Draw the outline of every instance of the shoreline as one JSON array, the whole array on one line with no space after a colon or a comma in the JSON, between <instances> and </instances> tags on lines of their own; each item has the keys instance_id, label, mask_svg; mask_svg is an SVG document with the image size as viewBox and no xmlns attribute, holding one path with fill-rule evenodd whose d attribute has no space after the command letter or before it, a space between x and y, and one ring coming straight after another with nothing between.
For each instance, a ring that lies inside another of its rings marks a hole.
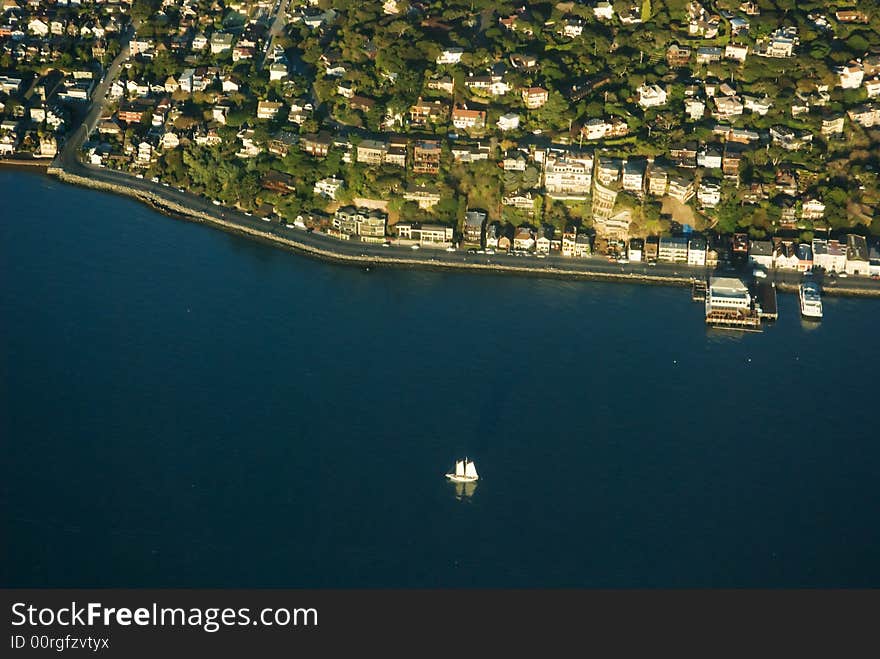
<instances>
[{"instance_id":1,"label":"shoreline","mask_svg":"<svg viewBox=\"0 0 880 659\"><path fill-rule=\"evenodd\" d=\"M41 169L45 171L49 169L53 161L53 158L45 158L41 159L33 158L26 159L6 158L0 158L0 166L14 169L18 168L30 170Z\"/></svg>"},{"instance_id":2,"label":"shoreline","mask_svg":"<svg viewBox=\"0 0 880 659\"><path fill-rule=\"evenodd\" d=\"M327 262L358 267L368 266L439 271L461 271L489 274L503 274L556 279L598 281L668 286L682 288L691 286L692 276L660 276L637 273L617 273L577 270L557 267L539 268L518 267L513 265L433 261L422 259L405 259L373 255L351 255L303 243L291 237L281 236L274 232L254 228L167 200L156 194L70 173L47 162L43 167L27 166L27 170L44 169L44 173L68 184L116 194L132 198L160 213L174 219L208 225L226 232ZM853 289L837 285L833 287L823 287L823 295L880 298L880 289ZM797 285L781 282L776 285L778 292L797 294Z\"/></svg>"}]
</instances>

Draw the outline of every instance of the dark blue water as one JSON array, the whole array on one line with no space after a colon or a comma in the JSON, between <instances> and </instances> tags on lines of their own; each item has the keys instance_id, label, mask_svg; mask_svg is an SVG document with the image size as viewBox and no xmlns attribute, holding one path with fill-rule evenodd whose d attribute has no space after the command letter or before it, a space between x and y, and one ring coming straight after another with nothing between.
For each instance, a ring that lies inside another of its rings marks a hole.
<instances>
[{"instance_id":1,"label":"dark blue water","mask_svg":"<svg viewBox=\"0 0 880 659\"><path fill-rule=\"evenodd\" d=\"M825 320L815 327L802 325L794 296L780 298L780 320L762 334L708 333L687 290L453 274L351 269L319 262L157 214L129 200L63 185L34 174L0 171L0 586L526 586L880 586L880 454L876 344L880 302L827 298ZM465 453L475 459L482 477L471 499L460 501L442 475Z\"/></svg>"}]
</instances>

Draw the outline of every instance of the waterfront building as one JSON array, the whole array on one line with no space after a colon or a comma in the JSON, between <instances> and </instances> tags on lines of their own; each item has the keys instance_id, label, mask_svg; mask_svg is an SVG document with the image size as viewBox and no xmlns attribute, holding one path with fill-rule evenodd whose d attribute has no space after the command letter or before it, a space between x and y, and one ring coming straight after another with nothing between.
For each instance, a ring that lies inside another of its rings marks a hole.
<instances>
[{"instance_id":1,"label":"waterfront building","mask_svg":"<svg viewBox=\"0 0 880 659\"><path fill-rule=\"evenodd\" d=\"M628 244L628 253L627 251L628 260L632 262L640 262L643 260L644 242L641 238L631 238Z\"/></svg>"},{"instance_id":2,"label":"waterfront building","mask_svg":"<svg viewBox=\"0 0 880 659\"><path fill-rule=\"evenodd\" d=\"M535 245L534 232L530 226L525 225L516 228L514 233L513 244L513 248L516 250L530 251Z\"/></svg>"},{"instance_id":3,"label":"waterfront building","mask_svg":"<svg viewBox=\"0 0 880 659\"><path fill-rule=\"evenodd\" d=\"M747 286L742 280L731 277L710 277L706 298L706 312L707 320L715 316L728 317L732 314L738 316L747 314L751 311L752 299Z\"/></svg>"},{"instance_id":4,"label":"waterfront building","mask_svg":"<svg viewBox=\"0 0 880 659\"><path fill-rule=\"evenodd\" d=\"M769 269L773 266L773 256L774 252L773 243L768 240L751 240L749 246L749 261L753 263Z\"/></svg>"},{"instance_id":5,"label":"waterfront building","mask_svg":"<svg viewBox=\"0 0 880 659\"><path fill-rule=\"evenodd\" d=\"M463 230L463 238L465 243L473 244L482 246L484 226L488 215L485 212L477 210L468 210L465 214Z\"/></svg>"},{"instance_id":6,"label":"waterfront building","mask_svg":"<svg viewBox=\"0 0 880 659\"><path fill-rule=\"evenodd\" d=\"M453 237L453 228L444 225L432 224L425 224L404 222L394 225L399 238L417 243L423 246L451 246Z\"/></svg>"},{"instance_id":7,"label":"waterfront building","mask_svg":"<svg viewBox=\"0 0 880 659\"><path fill-rule=\"evenodd\" d=\"M775 268L782 269L797 270L799 265L799 261L797 253L797 244L794 240L779 238L773 238L773 264Z\"/></svg>"},{"instance_id":8,"label":"waterfront building","mask_svg":"<svg viewBox=\"0 0 880 659\"><path fill-rule=\"evenodd\" d=\"M561 254L565 257L574 257L575 255L577 240L577 232L576 228L572 226L567 228L563 233L562 238L562 243Z\"/></svg>"},{"instance_id":9,"label":"waterfront building","mask_svg":"<svg viewBox=\"0 0 880 659\"><path fill-rule=\"evenodd\" d=\"M845 272L851 275L867 276L870 272L869 253L866 238L863 236L855 234L847 234Z\"/></svg>"},{"instance_id":10,"label":"waterfront building","mask_svg":"<svg viewBox=\"0 0 880 659\"><path fill-rule=\"evenodd\" d=\"M830 272L844 272L846 268L846 245L842 245L838 240L830 240L814 238L812 242L813 265Z\"/></svg>"},{"instance_id":11,"label":"waterfront building","mask_svg":"<svg viewBox=\"0 0 880 659\"><path fill-rule=\"evenodd\" d=\"M688 238L681 236L675 236L671 237L662 237L659 240L658 259L663 262L674 263L687 263L688 259Z\"/></svg>"},{"instance_id":12,"label":"waterfront building","mask_svg":"<svg viewBox=\"0 0 880 659\"><path fill-rule=\"evenodd\" d=\"M688 241L687 262L689 266L706 267L707 247L707 243L705 238L701 236L694 236Z\"/></svg>"}]
</instances>

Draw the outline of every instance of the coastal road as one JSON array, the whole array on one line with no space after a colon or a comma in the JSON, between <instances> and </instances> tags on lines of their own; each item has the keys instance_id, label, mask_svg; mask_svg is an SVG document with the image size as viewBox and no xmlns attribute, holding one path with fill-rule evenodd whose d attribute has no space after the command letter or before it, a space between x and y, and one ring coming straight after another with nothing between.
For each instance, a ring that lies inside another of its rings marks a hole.
<instances>
[{"instance_id":1,"label":"coastal road","mask_svg":"<svg viewBox=\"0 0 880 659\"><path fill-rule=\"evenodd\" d=\"M637 282L639 277L646 276L679 284L686 284L690 278L704 279L712 273L710 269L679 264L659 263L652 265L641 263L620 264L599 256L575 259L558 256L539 258L533 255L516 256L505 253L487 254L470 254L460 249L450 253L442 249L424 247L415 251L408 246L396 245L388 246L341 240L316 232L311 232L292 226L280 225L247 215L236 209L216 205L207 198L122 172L84 164L75 160L64 169L73 174L147 193L160 200L198 211L265 236L268 241L279 237L292 240L306 247L327 251L341 256L358 257L366 266L374 259L390 259L401 264L467 266L472 265L509 266L531 271L538 275L564 275L633 276ZM833 286L825 282L824 289L843 288L880 294L880 282L866 277L850 277L838 280ZM802 279L801 272L776 270L770 272L767 280L796 287ZM716 274L751 279L752 267L720 269Z\"/></svg>"}]
</instances>

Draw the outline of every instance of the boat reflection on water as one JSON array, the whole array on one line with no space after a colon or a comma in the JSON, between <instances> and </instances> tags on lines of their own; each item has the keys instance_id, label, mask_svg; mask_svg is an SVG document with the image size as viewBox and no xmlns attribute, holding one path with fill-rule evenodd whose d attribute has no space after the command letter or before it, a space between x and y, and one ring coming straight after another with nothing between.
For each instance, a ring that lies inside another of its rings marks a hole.
<instances>
[{"instance_id":1,"label":"boat reflection on water","mask_svg":"<svg viewBox=\"0 0 880 659\"><path fill-rule=\"evenodd\" d=\"M454 482L456 499L461 500L469 500L473 495L477 487L477 482Z\"/></svg>"},{"instance_id":2,"label":"boat reflection on water","mask_svg":"<svg viewBox=\"0 0 880 659\"><path fill-rule=\"evenodd\" d=\"M813 331L817 329L822 325L819 319L814 318L810 318L802 316L801 319L801 326L803 330L808 331Z\"/></svg>"}]
</instances>

